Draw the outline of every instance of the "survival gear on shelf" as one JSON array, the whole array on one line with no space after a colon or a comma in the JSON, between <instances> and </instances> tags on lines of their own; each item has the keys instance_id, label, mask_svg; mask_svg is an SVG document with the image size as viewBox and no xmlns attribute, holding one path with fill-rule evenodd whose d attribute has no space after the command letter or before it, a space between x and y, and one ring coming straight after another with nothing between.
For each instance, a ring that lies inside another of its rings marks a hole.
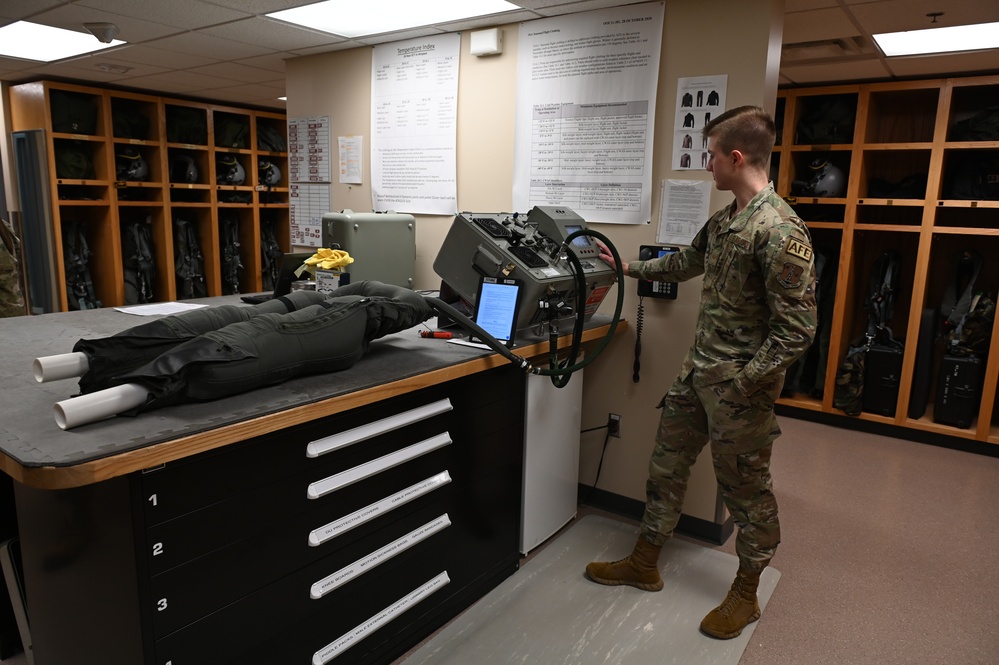
<instances>
[{"instance_id":1,"label":"survival gear on shelf","mask_svg":"<svg viewBox=\"0 0 999 665\"><path fill-rule=\"evenodd\" d=\"M155 270L150 225L150 220L147 215L145 219L136 219L121 222L121 233L122 259L125 291L125 305L147 303L154 300L153 287L155 276Z\"/></svg>"},{"instance_id":2,"label":"survival gear on shelf","mask_svg":"<svg viewBox=\"0 0 999 665\"><path fill-rule=\"evenodd\" d=\"M975 286L985 260L976 250L960 250L954 258L952 278L945 291L941 306L943 350L937 384L937 390L933 416L934 422L964 428L970 427L978 411L984 372L984 360L988 352L995 315L995 302L989 293L982 291Z\"/></svg>"},{"instance_id":3,"label":"survival gear on shelf","mask_svg":"<svg viewBox=\"0 0 999 665\"><path fill-rule=\"evenodd\" d=\"M64 221L62 225L63 252L68 304L71 310L93 309L102 307L101 301L97 299L89 267L91 255L85 233L85 225L75 221Z\"/></svg>"},{"instance_id":4,"label":"survival gear on shelf","mask_svg":"<svg viewBox=\"0 0 999 665\"><path fill-rule=\"evenodd\" d=\"M868 314L868 325L863 337L853 342L837 371L833 405L849 415L859 415L862 410L889 416L894 415L899 387L902 359L902 343L895 339L889 326L893 313L894 299L898 292L900 256L896 251L883 252L872 266L869 294L865 304Z\"/></svg>"},{"instance_id":5,"label":"survival gear on shelf","mask_svg":"<svg viewBox=\"0 0 999 665\"><path fill-rule=\"evenodd\" d=\"M178 216L173 219L175 272L177 284L177 299L198 298L207 296L207 287L205 282L203 257L198 236L196 223Z\"/></svg>"},{"instance_id":6,"label":"survival gear on shelf","mask_svg":"<svg viewBox=\"0 0 999 665\"><path fill-rule=\"evenodd\" d=\"M222 279L223 295L239 294L239 279L243 266L240 259L239 224L239 215L233 210L221 210L219 214L221 241Z\"/></svg>"}]
</instances>

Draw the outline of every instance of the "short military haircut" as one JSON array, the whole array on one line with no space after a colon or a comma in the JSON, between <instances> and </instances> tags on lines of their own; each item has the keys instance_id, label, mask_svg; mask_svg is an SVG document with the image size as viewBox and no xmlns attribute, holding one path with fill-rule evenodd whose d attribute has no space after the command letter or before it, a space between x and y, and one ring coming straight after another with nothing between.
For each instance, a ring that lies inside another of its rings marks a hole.
<instances>
[{"instance_id":1,"label":"short military haircut","mask_svg":"<svg viewBox=\"0 0 999 665\"><path fill-rule=\"evenodd\" d=\"M709 122L702 131L705 138L713 138L715 145L727 152L738 150L743 153L749 165L759 168L765 168L770 157L775 143L776 131L774 121L767 111L758 106L746 105L729 110Z\"/></svg>"}]
</instances>

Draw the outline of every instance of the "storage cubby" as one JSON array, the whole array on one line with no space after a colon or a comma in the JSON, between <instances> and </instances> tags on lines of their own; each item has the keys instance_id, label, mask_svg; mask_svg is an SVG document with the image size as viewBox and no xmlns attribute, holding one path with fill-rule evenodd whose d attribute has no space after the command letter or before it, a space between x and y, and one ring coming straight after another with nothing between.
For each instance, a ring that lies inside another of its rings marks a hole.
<instances>
[{"instance_id":1,"label":"storage cubby","mask_svg":"<svg viewBox=\"0 0 999 665\"><path fill-rule=\"evenodd\" d=\"M101 264L93 282L103 306L124 305L124 276L121 258L121 222L134 216L148 217L153 231L157 270L156 298L170 301L183 295L175 284L173 218L178 215L190 220L196 229L203 257L205 295L222 295L218 210L231 209L240 216L240 250L249 269L240 278L240 291L261 291L259 218L263 207L277 220L283 250L289 250L288 156L280 147L287 146L287 123L283 114L57 82L41 81L10 86L11 131L41 130L49 178L45 191L52 203L52 228L61 230L62 220L81 219L86 222L88 242ZM262 159L273 163L281 173L278 184L258 190L258 164ZM239 184L218 184L219 160L235 160L243 176ZM58 310L69 308L60 243L55 250L58 275Z\"/></svg>"},{"instance_id":2,"label":"storage cubby","mask_svg":"<svg viewBox=\"0 0 999 665\"><path fill-rule=\"evenodd\" d=\"M253 276L255 272L259 272L259 260L251 248L257 245L252 242L257 229L252 209L248 207L240 209L231 207L225 208L220 207L217 212L217 221L219 236L219 259L222 270L222 294L231 294L257 290ZM230 238L227 233L230 223L235 231L235 238Z\"/></svg>"},{"instance_id":3,"label":"storage cubby","mask_svg":"<svg viewBox=\"0 0 999 665\"><path fill-rule=\"evenodd\" d=\"M999 201L999 149L949 149L944 152L943 174L939 196L942 200Z\"/></svg>"},{"instance_id":4,"label":"storage cubby","mask_svg":"<svg viewBox=\"0 0 999 665\"><path fill-rule=\"evenodd\" d=\"M801 91L796 97L793 129L794 145L832 145L849 144L853 142L855 126L858 95L854 92L846 92L835 94L810 94Z\"/></svg>"},{"instance_id":5,"label":"storage cubby","mask_svg":"<svg viewBox=\"0 0 999 665\"><path fill-rule=\"evenodd\" d=\"M810 228L817 253L821 244L839 249L839 256L824 267L835 271L830 327L817 338L826 364L820 369L810 366L811 377L802 384L799 378L780 398L779 404L847 417L833 406L836 372L852 344L864 335L868 322L867 300L875 261L886 251L896 251L901 261L890 326L894 338L904 343L899 377L892 377L898 389L897 401L875 411L865 411L855 418L964 439L999 444L999 421L996 385L999 381L999 342L993 321L991 349L982 359L981 389L970 418L958 422L935 411L943 352L939 334L941 301L950 278L954 253L969 247L981 253L986 261L975 287L995 298L999 282L999 194L999 136L988 135L999 103L999 76L966 78L865 84L779 91L782 144L775 147L772 163L776 187ZM801 195L794 190L795 181L804 181L815 157L828 156L848 179L844 195L831 199ZM852 107L856 126L850 139L818 140L813 128L802 132L802 123L848 125L840 116ZM834 109L840 120L817 121L818 109Z\"/></svg>"},{"instance_id":6,"label":"storage cubby","mask_svg":"<svg viewBox=\"0 0 999 665\"><path fill-rule=\"evenodd\" d=\"M948 127L947 140L958 142L991 141L999 140L994 129L982 131L981 124L973 121L991 117L999 103L999 89L992 83L963 85L959 83L953 87L951 104L948 113Z\"/></svg>"},{"instance_id":7,"label":"storage cubby","mask_svg":"<svg viewBox=\"0 0 999 665\"><path fill-rule=\"evenodd\" d=\"M921 201L926 198L926 193L931 150L864 150L860 173L858 195L863 203L865 199L908 199Z\"/></svg>"},{"instance_id":8,"label":"storage cubby","mask_svg":"<svg viewBox=\"0 0 999 665\"><path fill-rule=\"evenodd\" d=\"M933 141L939 94L939 87L925 87L927 88L872 91L868 97L867 120L864 142L868 144L929 143Z\"/></svg>"}]
</instances>

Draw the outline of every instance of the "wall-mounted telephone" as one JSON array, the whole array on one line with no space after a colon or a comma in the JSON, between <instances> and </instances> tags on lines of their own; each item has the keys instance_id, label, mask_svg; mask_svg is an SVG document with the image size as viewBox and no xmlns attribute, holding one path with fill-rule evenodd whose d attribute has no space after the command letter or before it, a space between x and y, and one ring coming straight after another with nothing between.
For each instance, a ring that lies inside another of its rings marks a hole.
<instances>
[{"instance_id":1,"label":"wall-mounted telephone","mask_svg":"<svg viewBox=\"0 0 999 665\"><path fill-rule=\"evenodd\" d=\"M641 341L644 318L644 298L647 296L664 299L677 299L677 282L650 280L638 280L638 290L639 302L636 320L636 331L635 358L633 368L633 382L638 383L640 379L640 367ZM652 260L679 251L678 246L640 245L639 260Z\"/></svg>"},{"instance_id":2,"label":"wall-mounted telephone","mask_svg":"<svg viewBox=\"0 0 999 665\"><path fill-rule=\"evenodd\" d=\"M673 282L650 280L638 280L638 295L666 299L677 299L677 283ZM639 260L649 260L659 258L668 254L677 252L679 248L674 246L640 245Z\"/></svg>"}]
</instances>

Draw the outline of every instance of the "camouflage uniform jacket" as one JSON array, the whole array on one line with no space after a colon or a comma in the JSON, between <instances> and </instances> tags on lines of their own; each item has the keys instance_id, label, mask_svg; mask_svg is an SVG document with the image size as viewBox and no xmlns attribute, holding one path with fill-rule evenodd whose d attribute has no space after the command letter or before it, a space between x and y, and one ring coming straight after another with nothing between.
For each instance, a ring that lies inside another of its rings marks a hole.
<instances>
[{"instance_id":1,"label":"camouflage uniform jacket","mask_svg":"<svg viewBox=\"0 0 999 665\"><path fill-rule=\"evenodd\" d=\"M771 183L755 196L743 210L734 216L735 202L713 215L694 237L689 247L655 260L629 262L628 275L635 278L680 281L704 274L694 343L682 363L680 378L685 380L693 371L695 384L700 386L735 379L741 392L751 395L762 384L772 385L811 344L817 323L814 266L810 235L804 223L775 192Z\"/></svg>"}]
</instances>

